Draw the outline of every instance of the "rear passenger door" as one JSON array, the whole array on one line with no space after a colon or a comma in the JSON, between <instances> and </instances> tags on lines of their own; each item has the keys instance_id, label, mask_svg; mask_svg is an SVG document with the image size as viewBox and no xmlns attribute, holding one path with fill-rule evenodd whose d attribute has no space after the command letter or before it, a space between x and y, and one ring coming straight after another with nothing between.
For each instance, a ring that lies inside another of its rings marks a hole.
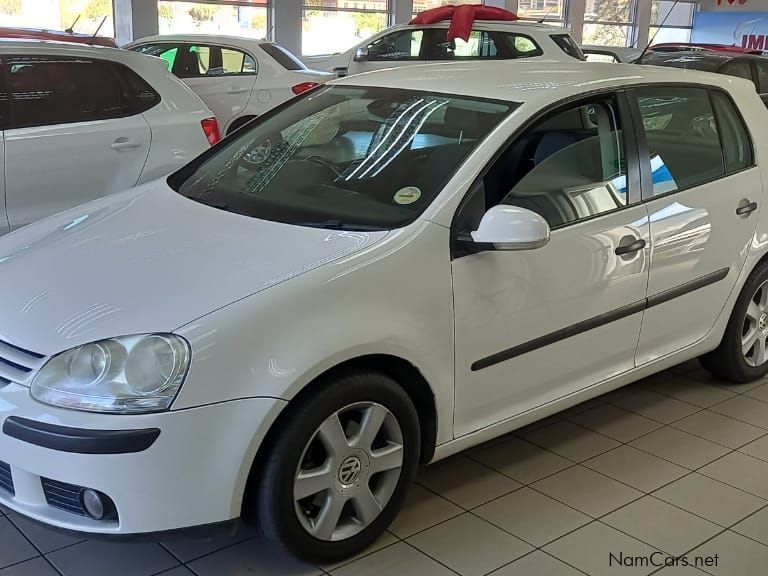
<instances>
[{"instance_id":1,"label":"rear passenger door","mask_svg":"<svg viewBox=\"0 0 768 576\"><path fill-rule=\"evenodd\" d=\"M227 128L234 119L238 118L249 103L257 78L257 63L254 57L240 50L216 45L182 44L174 65L174 74L183 80L204 102L213 112L223 130Z\"/></svg>"},{"instance_id":2,"label":"rear passenger door","mask_svg":"<svg viewBox=\"0 0 768 576\"><path fill-rule=\"evenodd\" d=\"M730 97L722 91L700 87L657 86L634 90L631 96L639 123L641 159L644 177L643 196L649 212L651 231L651 263L648 288L648 307L645 311L637 356L639 366L687 347L704 337L712 328L743 267L756 228L758 204L761 200L763 184L759 170L755 167L753 150L747 128Z\"/></svg>"},{"instance_id":3,"label":"rear passenger door","mask_svg":"<svg viewBox=\"0 0 768 576\"><path fill-rule=\"evenodd\" d=\"M16 229L31 222L102 196L134 186L140 177L148 155L151 139L150 127L141 113L142 109L124 76L133 72L116 63L79 57L16 55L3 59L3 72L7 78L10 96L11 117L9 129L5 131L5 159L6 207L11 230Z\"/></svg>"}]
</instances>

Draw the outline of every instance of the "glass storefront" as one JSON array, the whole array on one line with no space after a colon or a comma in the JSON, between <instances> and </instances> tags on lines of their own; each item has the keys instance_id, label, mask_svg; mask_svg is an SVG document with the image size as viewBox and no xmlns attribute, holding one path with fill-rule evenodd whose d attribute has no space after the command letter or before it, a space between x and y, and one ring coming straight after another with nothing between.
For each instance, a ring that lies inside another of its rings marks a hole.
<instances>
[{"instance_id":1,"label":"glass storefront","mask_svg":"<svg viewBox=\"0 0 768 576\"><path fill-rule=\"evenodd\" d=\"M216 4L171 0L159 0L158 5L159 34L219 34L241 36L256 38L267 38L269 31L268 6L267 0L246 0L232 4Z\"/></svg>"},{"instance_id":2,"label":"glass storefront","mask_svg":"<svg viewBox=\"0 0 768 576\"><path fill-rule=\"evenodd\" d=\"M391 18L391 8L389 0L304 0L302 18L302 53L306 56L329 54L345 51L354 45L389 26Z\"/></svg>"},{"instance_id":3,"label":"glass storefront","mask_svg":"<svg viewBox=\"0 0 768 576\"><path fill-rule=\"evenodd\" d=\"M0 26L34 28L42 28L54 30L64 30L72 28L74 32L89 34L98 34L104 36L114 36L113 11L112 0L1 0L0 5Z\"/></svg>"},{"instance_id":4,"label":"glass storefront","mask_svg":"<svg viewBox=\"0 0 768 576\"><path fill-rule=\"evenodd\" d=\"M583 34L583 43L590 45L629 46L635 41L633 35L635 28L637 9L635 0L587 0L585 7L585 16Z\"/></svg>"}]
</instances>

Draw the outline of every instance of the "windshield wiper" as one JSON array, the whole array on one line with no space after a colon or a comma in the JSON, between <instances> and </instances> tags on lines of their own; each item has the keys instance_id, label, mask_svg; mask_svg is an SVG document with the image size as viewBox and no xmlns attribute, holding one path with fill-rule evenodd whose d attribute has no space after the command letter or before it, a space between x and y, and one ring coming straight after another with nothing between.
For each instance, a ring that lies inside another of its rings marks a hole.
<instances>
[{"instance_id":1,"label":"windshield wiper","mask_svg":"<svg viewBox=\"0 0 768 576\"><path fill-rule=\"evenodd\" d=\"M337 219L329 219L329 220L313 222L293 222L295 225L318 228L348 231L383 231L388 229L382 226L378 226L359 224L349 224Z\"/></svg>"}]
</instances>

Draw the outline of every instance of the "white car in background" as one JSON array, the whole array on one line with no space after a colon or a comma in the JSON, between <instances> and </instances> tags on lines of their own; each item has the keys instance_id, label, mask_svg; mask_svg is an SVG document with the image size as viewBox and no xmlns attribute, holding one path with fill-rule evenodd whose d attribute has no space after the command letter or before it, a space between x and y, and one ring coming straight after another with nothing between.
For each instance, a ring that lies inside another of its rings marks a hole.
<instances>
[{"instance_id":1,"label":"white car in background","mask_svg":"<svg viewBox=\"0 0 768 576\"><path fill-rule=\"evenodd\" d=\"M246 519L259 523L265 535L305 559L326 564L358 552L378 538L396 515L418 468L696 356L718 377L739 383L759 379L768 372L768 211L763 209L768 172L767 112L751 83L734 77L656 67L535 61L396 68L337 80L254 122L169 177L48 219L0 239L0 300L0 505L52 526L102 535L141 534Z\"/></svg>"},{"instance_id":2,"label":"white car in background","mask_svg":"<svg viewBox=\"0 0 768 576\"><path fill-rule=\"evenodd\" d=\"M619 47L599 45L582 45L581 48L587 61L592 62L615 63L633 63L643 55L643 48Z\"/></svg>"},{"instance_id":3,"label":"white car in background","mask_svg":"<svg viewBox=\"0 0 768 576\"><path fill-rule=\"evenodd\" d=\"M236 37L205 35L164 35L140 39L127 45L127 49L163 58L166 62L170 71L185 82L213 110L225 134L229 134L252 119L289 99L333 78L331 74L309 69L295 56L280 45L267 41Z\"/></svg>"},{"instance_id":4,"label":"white car in background","mask_svg":"<svg viewBox=\"0 0 768 576\"><path fill-rule=\"evenodd\" d=\"M3 136L0 151L4 168L4 178L0 180L0 235L39 219L105 195L144 183L174 171L219 140L217 121L200 99L165 69L157 60L119 49L29 40L0 40L0 51L3 70L0 79L0 128Z\"/></svg>"},{"instance_id":5,"label":"white car in background","mask_svg":"<svg viewBox=\"0 0 768 576\"><path fill-rule=\"evenodd\" d=\"M449 21L428 25L418 25L404 24L391 27L340 54L304 58L305 63L314 68L343 76L380 69L442 61L499 60L529 58L571 61L584 59L581 49L565 28L537 23L518 21L475 20L468 42L458 39L447 41L447 33L450 25Z\"/></svg>"}]
</instances>

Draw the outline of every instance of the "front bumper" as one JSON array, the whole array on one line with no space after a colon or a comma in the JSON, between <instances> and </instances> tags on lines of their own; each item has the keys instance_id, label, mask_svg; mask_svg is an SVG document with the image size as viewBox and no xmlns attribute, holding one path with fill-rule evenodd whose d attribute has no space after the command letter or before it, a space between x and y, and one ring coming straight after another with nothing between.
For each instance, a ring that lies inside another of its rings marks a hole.
<instances>
[{"instance_id":1,"label":"front bumper","mask_svg":"<svg viewBox=\"0 0 768 576\"><path fill-rule=\"evenodd\" d=\"M0 462L7 464L12 480L12 491L0 484L0 504L38 521L63 529L105 535L133 535L178 530L194 526L224 522L239 517L244 489L252 461L261 442L285 403L280 400L265 398L245 399L191 409L144 415L116 415L94 414L54 408L37 402L30 397L28 388L10 383L0 390L0 421L6 429L0 436ZM108 496L115 504L117 519L96 520L51 506L46 496L50 480L96 490ZM144 449L127 451L109 448L99 431L108 431L122 442L130 435L120 431L140 432L160 431ZM72 429L75 437L57 441L49 433L62 433L62 427ZM85 441L91 436L98 438L96 443Z\"/></svg>"}]
</instances>

